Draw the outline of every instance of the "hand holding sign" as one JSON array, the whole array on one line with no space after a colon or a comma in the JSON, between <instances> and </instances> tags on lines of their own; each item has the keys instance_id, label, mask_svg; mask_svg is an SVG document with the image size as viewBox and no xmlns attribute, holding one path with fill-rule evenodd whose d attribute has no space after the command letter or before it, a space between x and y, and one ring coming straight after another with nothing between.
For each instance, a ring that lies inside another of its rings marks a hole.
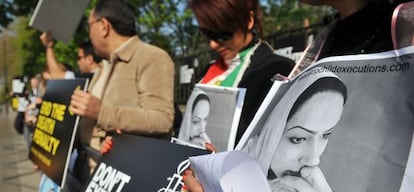
<instances>
[{"instance_id":1,"label":"hand holding sign","mask_svg":"<svg viewBox=\"0 0 414 192\"><path fill-rule=\"evenodd\" d=\"M104 142L103 140L102 146L100 150L101 155L102 154L105 154L109 152L112 148L113 144L112 136L106 136ZM116 131L117 134L121 134L122 133L121 129L117 128Z\"/></svg>"},{"instance_id":2,"label":"hand holding sign","mask_svg":"<svg viewBox=\"0 0 414 192\"><path fill-rule=\"evenodd\" d=\"M69 110L76 114L80 116L85 117L92 119L97 119L98 117L101 104L101 101L95 96L89 93L79 90L75 90L71 98L70 106Z\"/></svg>"},{"instance_id":3,"label":"hand holding sign","mask_svg":"<svg viewBox=\"0 0 414 192\"><path fill-rule=\"evenodd\" d=\"M42 43L45 47L52 47L54 43L53 38L53 36L51 32L49 31L47 32L43 32L41 36L40 35L40 39Z\"/></svg>"}]
</instances>

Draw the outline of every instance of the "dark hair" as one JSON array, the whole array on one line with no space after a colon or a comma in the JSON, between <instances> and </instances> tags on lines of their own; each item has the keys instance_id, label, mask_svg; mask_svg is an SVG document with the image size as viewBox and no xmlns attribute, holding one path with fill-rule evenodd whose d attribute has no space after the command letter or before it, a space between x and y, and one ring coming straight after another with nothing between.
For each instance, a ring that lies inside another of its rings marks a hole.
<instances>
[{"instance_id":1,"label":"dark hair","mask_svg":"<svg viewBox=\"0 0 414 192\"><path fill-rule=\"evenodd\" d=\"M93 13L97 20L98 19L104 18L110 22L114 30L119 34L125 36L132 36L136 35L135 16L132 9L129 5L126 0L99 0L96 5Z\"/></svg>"},{"instance_id":2,"label":"dark hair","mask_svg":"<svg viewBox=\"0 0 414 192\"><path fill-rule=\"evenodd\" d=\"M254 22L253 28L257 34L261 37L263 36L263 32L261 18L262 16L259 8L259 4L258 0L190 0L188 5L192 10L199 22L201 23L210 30L214 30L214 32L232 32L241 31L245 34L249 33L248 24L250 18L251 12L253 12Z\"/></svg>"},{"instance_id":3,"label":"dark hair","mask_svg":"<svg viewBox=\"0 0 414 192\"><path fill-rule=\"evenodd\" d=\"M102 57L101 57L96 54L94 49L93 46L90 41L85 41L87 42L80 43L78 47L83 50L84 54L84 56L92 55L90 56L92 56L95 63L99 63L102 59Z\"/></svg>"},{"instance_id":4,"label":"dark hair","mask_svg":"<svg viewBox=\"0 0 414 192\"><path fill-rule=\"evenodd\" d=\"M329 90L332 91L340 93L344 98L344 103L342 104L345 104L347 99L347 89L343 82L337 78L331 77L325 77L317 80L311 85L298 97L289 113L288 118L288 120L293 116L302 105L304 102L317 93Z\"/></svg>"},{"instance_id":5,"label":"dark hair","mask_svg":"<svg viewBox=\"0 0 414 192\"><path fill-rule=\"evenodd\" d=\"M70 64L66 63L62 63L63 66L66 71L74 71L74 69Z\"/></svg>"},{"instance_id":6,"label":"dark hair","mask_svg":"<svg viewBox=\"0 0 414 192\"><path fill-rule=\"evenodd\" d=\"M205 94L200 94L198 95L197 95L193 102L192 110L190 111L194 111L194 109L196 105L197 102L198 104L198 101L203 100L207 100L210 104L210 100L209 97Z\"/></svg>"}]
</instances>

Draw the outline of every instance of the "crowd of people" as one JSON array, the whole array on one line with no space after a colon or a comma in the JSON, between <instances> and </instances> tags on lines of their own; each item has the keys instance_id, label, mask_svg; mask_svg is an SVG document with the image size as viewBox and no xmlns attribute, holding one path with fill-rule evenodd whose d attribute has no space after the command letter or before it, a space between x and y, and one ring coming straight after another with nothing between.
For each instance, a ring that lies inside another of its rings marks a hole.
<instances>
[{"instance_id":1,"label":"crowd of people","mask_svg":"<svg viewBox=\"0 0 414 192\"><path fill-rule=\"evenodd\" d=\"M90 41L79 45L77 59L80 74L76 74L67 66L56 59L53 48L54 44L53 34L46 32L41 35L40 39L46 50L46 63L45 70L30 79L29 103L25 106L23 121L29 129L26 139L29 144L47 79L72 79L76 77L85 77L91 80L86 91L76 90L71 97L70 111L81 117L75 146L78 155L72 175L84 186L97 165L96 159L89 157L86 147L105 153L109 151L112 145L111 134L133 134L166 140L170 139L173 133L177 110L174 105L174 64L172 58L162 49L144 42L137 36L135 15L125 0L99 0L88 16L88 24ZM391 2L387 0L300 0L304 4L329 6L337 11L335 19L322 30L305 54L304 59L295 66L295 62L285 57L275 54L273 49L264 39L259 0L189 0L188 6L194 14L200 31L207 41L210 48L218 53L220 57L207 67L197 83L225 87L247 88L236 137L237 145L273 84L272 80L275 75L286 77L294 74L316 61L326 57L366 53L375 53L394 49L390 32L392 10L399 1ZM326 80L336 82L335 86L323 91L318 90L311 85L303 86L303 90L289 99L302 101L294 104L304 106L294 108L289 112L280 112L284 129L288 129L293 122L313 125L318 117L331 115L333 120L325 126L315 126L311 131L327 137L320 145L325 146L332 127L339 121L346 98L346 89L336 76L330 74L314 81L318 86ZM282 156L286 153L293 153L274 148L270 149L265 147L257 154L253 155L263 168L272 187L281 191L306 191L308 186L300 188L291 185L290 178L276 182L272 182L275 178L286 177L284 165L290 160L271 161L266 155L269 151ZM186 110L193 111L184 116L183 126L202 126L210 111L187 106ZM203 192L202 184L197 180L192 170L185 172L183 191ZM198 145L214 151L214 145L205 133L200 137L193 137L188 133L178 133L196 141ZM313 100L321 101L320 111L316 110L313 120L300 119L295 115L306 110L314 110ZM317 191L332 191L326 181L309 187ZM305 166L310 169L317 169L318 162L309 159L298 166ZM192 100L204 99L203 104L208 105L209 99L207 95L199 92ZM289 139L284 139L282 134L280 145L289 145ZM309 90L308 97L300 99L298 95ZM325 106L336 106L334 111L323 110ZM268 128L269 133L258 139L269 139L272 131ZM199 113L197 121L190 114ZM275 108L276 112L285 108Z\"/></svg>"}]
</instances>

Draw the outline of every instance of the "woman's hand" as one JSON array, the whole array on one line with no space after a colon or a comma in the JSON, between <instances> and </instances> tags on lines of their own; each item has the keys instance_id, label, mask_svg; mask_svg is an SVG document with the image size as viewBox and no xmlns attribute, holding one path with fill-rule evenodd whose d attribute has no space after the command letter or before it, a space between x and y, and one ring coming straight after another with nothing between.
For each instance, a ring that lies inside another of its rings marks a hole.
<instances>
[{"instance_id":1,"label":"woman's hand","mask_svg":"<svg viewBox=\"0 0 414 192\"><path fill-rule=\"evenodd\" d=\"M106 136L103 142L102 143L100 150L101 155L102 154L105 154L109 152L112 149L113 145L113 141L112 136ZM123 133L122 132L119 128L117 130L116 128L116 133L119 134Z\"/></svg>"},{"instance_id":2,"label":"woman's hand","mask_svg":"<svg viewBox=\"0 0 414 192\"><path fill-rule=\"evenodd\" d=\"M200 182L195 178L194 173L191 169L191 167L184 172L183 177L184 186L182 188L182 192L204 192L203 188Z\"/></svg>"},{"instance_id":3,"label":"woman's hand","mask_svg":"<svg viewBox=\"0 0 414 192\"><path fill-rule=\"evenodd\" d=\"M308 167L302 168L301 173L302 177L304 177L317 191L324 192L332 192L332 191L328 183L325 178L323 173L320 169L320 168L316 166L314 167Z\"/></svg>"},{"instance_id":4,"label":"woman's hand","mask_svg":"<svg viewBox=\"0 0 414 192\"><path fill-rule=\"evenodd\" d=\"M100 152L101 154L105 154L109 152L112 148L113 143L112 138L112 136L106 136L101 146Z\"/></svg>"},{"instance_id":5,"label":"woman's hand","mask_svg":"<svg viewBox=\"0 0 414 192\"><path fill-rule=\"evenodd\" d=\"M217 152L217 149L214 147L215 146L210 143L205 143L205 146L206 150L211 151L213 153Z\"/></svg>"},{"instance_id":6,"label":"woman's hand","mask_svg":"<svg viewBox=\"0 0 414 192\"><path fill-rule=\"evenodd\" d=\"M290 175L271 181L270 184L272 191L283 192L332 192L332 191L327 182L321 170L317 167L306 167L301 169L301 177L293 176Z\"/></svg>"}]
</instances>

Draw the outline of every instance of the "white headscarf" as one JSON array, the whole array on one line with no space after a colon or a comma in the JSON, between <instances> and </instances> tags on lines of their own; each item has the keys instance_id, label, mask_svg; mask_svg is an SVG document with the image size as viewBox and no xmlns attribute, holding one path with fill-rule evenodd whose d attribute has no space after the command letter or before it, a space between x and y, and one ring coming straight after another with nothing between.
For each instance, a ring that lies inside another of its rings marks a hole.
<instances>
[{"instance_id":1,"label":"white headscarf","mask_svg":"<svg viewBox=\"0 0 414 192\"><path fill-rule=\"evenodd\" d=\"M312 68L300 74L289 82L291 85L284 95L281 97L280 101L273 105L268 107L273 109L268 117L264 118L265 122L261 133L249 139L247 144L241 149L253 156L258 162L264 173L267 174L278 145L285 129L289 114L295 102L302 93L310 86L319 79L327 77L331 77L340 80L335 74L322 67L315 67L317 68ZM257 124L261 126L261 123Z\"/></svg>"},{"instance_id":2,"label":"white headscarf","mask_svg":"<svg viewBox=\"0 0 414 192\"><path fill-rule=\"evenodd\" d=\"M178 137L178 139L186 141L186 142L190 142L190 139L192 131L194 131L192 125L192 116L193 116L192 112L194 103L196 99L197 98L201 95L205 95L207 98L208 96L202 89L195 87L192 92L186 104L186 108L181 125ZM209 139L207 135L200 135L204 141L211 144L211 140ZM205 143L199 144L201 143L191 143L204 147Z\"/></svg>"}]
</instances>

